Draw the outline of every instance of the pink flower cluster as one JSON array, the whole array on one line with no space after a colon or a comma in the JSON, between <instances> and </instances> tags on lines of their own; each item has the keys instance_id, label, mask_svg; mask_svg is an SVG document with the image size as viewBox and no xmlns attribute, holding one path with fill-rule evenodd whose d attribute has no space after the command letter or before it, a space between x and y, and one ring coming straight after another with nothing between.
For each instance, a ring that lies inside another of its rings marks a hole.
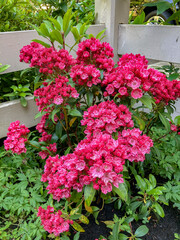
<instances>
[{"instance_id":1,"label":"pink flower cluster","mask_svg":"<svg viewBox=\"0 0 180 240\"><path fill-rule=\"evenodd\" d=\"M136 128L132 129L123 130L122 133L119 133L118 140L119 146L121 146L121 148L124 148L124 157L130 161L138 162L141 161L141 162L145 160L145 154L146 154L150 153L150 149L153 145L153 141L147 136L146 135L142 135L142 131Z\"/></svg>"},{"instance_id":2,"label":"pink flower cluster","mask_svg":"<svg viewBox=\"0 0 180 240\"><path fill-rule=\"evenodd\" d=\"M73 81L79 86L86 85L89 87L91 87L93 84L96 85L102 82L101 81L99 78L100 76L101 75L99 70L93 65L89 65L79 64L77 65L76 65L71 68L70 77L72 77Z\"/></svg>"},{"instance_id":3,"label":"pink flower cluster","mask_svg":"<svg viewBox=\"0 0 180 240\"><path fill-rule=\"evenodd\" d=\"M122 175L118 173L123 171L123 165L125 161L122 157L122 153L118 146L118 141L113 139L110 135L106 134L101 134L95 138L91 137L80 142L74 152L65 156L59 157L58 155L54 157L49 157L46 162L44 173L42 176L42 181L48 181L48 185L47 189L53 196L53 198L59 201L62 198L69 198L73 189L79 192L83 190L84 185L89 185L92 181L94 189L100 189L105 194L108 192L112 191L112 185L118 187L118 184L123 182Z\"/></svg>"},{"instance_id":4,"label":"pink flower cluster","mask_svg":"<svg viewBox=\"0 0 180 240\"><path fill-rule=\"evenodd\" d=\"M82 62L86 64L93 64L97 67L104 70L104 71L108 72L112 71L113 68L115 64L112 58L114 57L113 50L113 48L106 42L101 43L99 39L93 38L89 39L87 39L79 43L77 53L77 60L78 62Z\"/></svg>"},{"instance_id":5,"label":"pink flower cluster","mask_svg":"<svg viewBox=\"0 0 180 240\"><path fill-rule=\"evenodd\" d=\"M120 105L118 106L113 102L115 101L105 101L107 102L102 102L98 105L94 105L89 108L88 107L88 111L85 111L83 116L83 120L81 120L81 125L87 125L85 132L87 136L91 135L96 133L97 134L103 131L105 133L111 134L121 128L127 127L131 127L135 126L131 118L131 113L128 108L124 105Z\"/></svg>"},{"instance_id":6,"label":"pink flower cluster","mask_svg":"<svg viewBox=\"0 0 180 240\"><path fill-rule=\"evenodd\" d=\"M41 111L45 108L48 108L49 105L52 104L60 105L70 98L78 98L79 94L77 92L75 88L71 87L71 85L68 85L69 79L64 76L58 76L58 78L55 78L55 82L53 82L49 83L45 81L43 84L43 87L40 88L36 90L35 89L34 96L37 97L35 100L38 107L38 110Z\"/></svg>"},{"instance_id":7,"label":"pink flower cluster","mask_svg":"<svg viewBox=\"0 0 180 240\"><path fill-rule=\"evenodd\" d=\"M72 220L65 220L62 216L62 212L59 210L58 212L54 213L54 208L50 206L47 206L47 210L46 210L41 207L39 207L37 216L40 217L42 224L45 230L51 234L53 233L55 236L59 236L60 233L64 232L68 232L69 230L69 225L74 223L73 222Z\"/></svg>"},{"instance_id":8,"label":"pink flower cluster","mask_svg":"<svg viewBox=\"0 0 180 240\"><path fill-rule=\"evenodd\" d=\"M47 186L48 193L53 195L53 198L59 201L62 198L70 198L72 190L82 191L85 184L86 185L93 184L93 188L97 190L100 189L105 194L112 191L112 186L118 187L123 181L122 174L120 174L123 170L123 166L127 160L138 162L139 161L144 161L145 157L145 154L150 152L150 148L153 144L151 139L145 135L140 135L143 133L138 129L128 130L123 130L122 134L119 134L117 141L109 134L100 132L96 135L90 136L80 142L73 153L60 157L57 155L54 157L49 157L46 162L44 173L42 176L42 181L48 182L48 188Z\"/></svg>"},{"instance_id":9,"label":"pink flower cluster","mask_svg":"<svg viewBox=\"0 0 180 240\"><path fill-rule=\"evenodd\" d=\"M30 62L30 67L36 67L40 69L38 70L44 74L52 74L56 76L63 73L68 72L71 66L73 66L76 62L76 60L71 56L67 50L62 49L58 51L52 47L48 48L43 47L41 44L34 42L30 43L32 44L23 47L20 52L20 62L24 61L26 63Z\"/></svg>"},{"instance_id":10,"label":"pink flower cluster","mask_svg":"<svg viewBox=\"0 0 180 240\"><path fill-rule=\"evenodd\" d=\"M27 150L25 146L25 142L27 142L27 135L30 131L24 124L20 125L20 121L16 121L11 123L8 129L7 138L4 142L5 149L8 150L13 150L11 151L18 154L25 153Z\"/></svg>"},{"instance_id":11,"label":"pink flower cluster","mask_svg":"<svg viewBox=\"0 0 180 240\"><path fill-rule=\"evenodd\" d=\"M167 105L169 101L174 100L175 100L180 97L180 81L176 80L169 81L163 73L161 73L157 70L150 68L152 69L148 69L149 74L149 78L147 79L146 83L151 86L149 89L150 94L152 94L152 95L156 101L156 103L165 102Z\"/></svg>"},{"instance_id":12,"label":"pink flower cluster","mask_svg":"<svg viewBox=\"0 0 180 240\"><path fill-rule=\"evenodd\" d=\"M104 96L110 96L108 95L114 96L119 93L119 98L130 96L135 99L141 98L146 91L155 98L157 104L162 101L166 104L171 100L176 100L180 95L180 82L175 80L171 81L167 80L166 76L158 71L154 69L147 69L147 61L144 56L138 55L140 54L135 55L131 54L126 54L118 61L118 67L114 69L111 73L105 75L105 79L103 80L102 85L106 87L106 91L104 92Z\"/></svg>"}]
</instances>

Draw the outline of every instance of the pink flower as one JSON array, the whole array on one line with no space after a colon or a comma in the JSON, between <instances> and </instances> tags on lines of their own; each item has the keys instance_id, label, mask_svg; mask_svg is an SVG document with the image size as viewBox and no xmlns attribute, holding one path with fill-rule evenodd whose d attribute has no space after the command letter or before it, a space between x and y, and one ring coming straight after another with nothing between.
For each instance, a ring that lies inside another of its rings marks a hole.
<instances>
[{"instance_id":1,"label":"pink flower","mask_svg":"<svg viewBox=\"0 0 180 240\"><path fill-rule=\"evenodd\" d=\"M27 135L30 131L24 124L20 125L20 121L16 121L11 123L8 129L7 138L4 142L4 144L6 151L10 150L15 153L19 154L24 153L26 153L27 150L24 143L28 141L27 136Z\"/></svg>"},{"instance_id":2,"label":"pink flower","mask_svg":"<svg viewBox=\"0 0 180 240\"><path fill-rule=\"evenodd\" d=\"M141 98L143 95L143 93L141 89L133 89L131 93L131 96L135 99Z\"/></svg>"}]
</instances>

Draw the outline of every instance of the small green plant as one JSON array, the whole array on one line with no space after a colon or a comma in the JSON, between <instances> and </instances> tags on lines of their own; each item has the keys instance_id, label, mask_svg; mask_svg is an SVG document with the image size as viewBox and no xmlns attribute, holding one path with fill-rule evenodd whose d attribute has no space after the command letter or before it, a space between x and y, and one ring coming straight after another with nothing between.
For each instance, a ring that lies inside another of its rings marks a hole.
<instances>
[{"instance_id":1,"label":"small green plant","mask_svg":"<svg viewBox=\"0 0 180 240\"><path fill-rule=\"evenodd\" d=\"M112 231L109 237L107 238L110 240L141 240L140 236L141 237L145 236L148 233L149 229L144 225L139 226L134 233L133 232L132 228L131 223L132 218L125 217L119 218L115 215L113 221L104 221L104 222ZM124 232L127 232L125 235Z\"/></svg>"},{"instance_id":2,"label":"small green plant","mask_svg":"<svg viewBox=\"0 0 180 240\"><path fill-rule=\"evenodd\" d=\"M11 85L11 89L14 91L11 93L5 94L4 97L10 97L10 100L12 100L20 98L21 105L24 107L28 106L27 105L27 101L25 97L28 96L32 95L29 88L30 86L30 84L23 86L20 84L17 86L13 85L12 87Z\"/></svg>"}]
</instances>

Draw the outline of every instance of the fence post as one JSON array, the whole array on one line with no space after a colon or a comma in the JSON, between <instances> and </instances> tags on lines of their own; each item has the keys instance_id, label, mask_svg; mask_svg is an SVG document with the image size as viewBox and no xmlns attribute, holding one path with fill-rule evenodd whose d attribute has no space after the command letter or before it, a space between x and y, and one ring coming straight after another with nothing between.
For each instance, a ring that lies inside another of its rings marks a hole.
<instances>
[{"instance_id":1,"label":"fence post","mask_svg":"<svg viewBox=\"0 0 180 240\"><path fill-rule=\"evenodd\" d=\"M115 56L114 58L115 62L118 58L118 25L121 23L128 23L130 0L95 0L95 5L96 23L104 23L106 27L106 31L105 33L107 42L111 43L110 44L114 49Z\"/></svg>"}]
</instances>

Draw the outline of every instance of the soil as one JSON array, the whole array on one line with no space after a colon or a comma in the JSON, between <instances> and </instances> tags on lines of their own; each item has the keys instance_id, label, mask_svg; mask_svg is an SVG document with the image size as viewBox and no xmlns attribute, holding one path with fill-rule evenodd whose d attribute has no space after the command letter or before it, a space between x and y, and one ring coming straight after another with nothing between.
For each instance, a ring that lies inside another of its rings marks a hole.
<instances>
[{"instance_id":1,"label":"soil","mask_svg":"<svg viewBox=\"0 0 180 240\"><path fill-rule=\"evenodd\" d=\"M174 240L174 233L176 233L180 234L180 211L175 208L171 206L164 206L165 216L165 217L158 220L154 218L150 220L150 222L146 225L149 229L149 233L145 236L140 239L147 240ZM97 238L101 235L107 238L109 237L110 231L103 222L103 221L112 220L115 213L118 217L122 217L120 211L114 209L114 205L113 204L109 204L104 206L104 209L100 212L98 217L99 225L96 224L92 215L89 217L90 223L87 225L83 225L85 232L81 234L79 240L94 240ZM132 222L132 227L135 231L138 227L143 224L136 222L133 224Z\"/></svg>"}]
</instances>

